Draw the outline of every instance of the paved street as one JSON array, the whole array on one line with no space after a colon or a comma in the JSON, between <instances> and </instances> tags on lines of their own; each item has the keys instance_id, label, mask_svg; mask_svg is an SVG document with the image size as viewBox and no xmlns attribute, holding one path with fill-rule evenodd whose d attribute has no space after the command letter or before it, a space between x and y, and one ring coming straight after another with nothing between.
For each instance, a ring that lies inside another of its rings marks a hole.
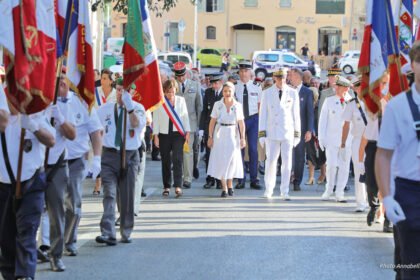
<instances>
[{"instance_id":1,"label":"paved street","mask_svg":"<svg viewBox=\"0 0 420 280\"><path fill-rule=\"evenodd\" d=\"M260 197L264 191L255 191L248 188L235 192L234 198L221 199L219 190L206 190L202 188L204 181L203 162L201 168L201 178L195 181L191 190L184 190L184 196L179 199L161 197L160 162L148 161L145 186L148 197L142 203L142 211L137 219L132 244L119 244L113 248L95 244L94 237L99 234L99 220L102 208L101 199L91 195L92 183L88 180L84 191L83 218L81 222L79 241L79 256L63 258L67 269L64 273L49 272L49 264L38 265L37 279L195 279L379 279L390 279L394 277L393 271L380 268L380 264L391 264L393 260L392 234L381 233L382 225L376 224L370 228L365 225L365 214L354 214L353 188L348 194L350 199L349 203L324 202L319 200L324 187L304 186L301 193L291 192L293 200L287 203L277 198L269 201Z\"/></svg>"}]
</instances>

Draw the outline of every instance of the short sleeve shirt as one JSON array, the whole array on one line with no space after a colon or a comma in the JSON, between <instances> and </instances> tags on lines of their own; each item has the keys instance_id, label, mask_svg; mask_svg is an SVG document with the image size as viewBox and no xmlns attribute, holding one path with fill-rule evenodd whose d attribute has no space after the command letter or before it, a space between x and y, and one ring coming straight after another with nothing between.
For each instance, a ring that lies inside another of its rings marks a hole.
<instances>
[{"instance_id":1,"label":"short sleeve shirt","mask_svg":"<svg viewBox=\"0 0 420 280\"><path fill-rule=\"evenodd\" d=\"M243 120L244 116L242 106L240 103L235 101L228 112L227 108L222 99L222 100L216 102L213 108L211 115L211 117L216 119L219 124L236 124L238 120Z\"/></svg>"}]
</instances>

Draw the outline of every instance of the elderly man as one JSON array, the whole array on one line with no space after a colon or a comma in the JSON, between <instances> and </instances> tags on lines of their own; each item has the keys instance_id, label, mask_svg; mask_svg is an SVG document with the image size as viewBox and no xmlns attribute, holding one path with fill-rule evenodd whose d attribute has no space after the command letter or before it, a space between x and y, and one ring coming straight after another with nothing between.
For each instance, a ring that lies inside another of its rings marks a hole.
<instances>
[{"instance_id":1,"label":"elderly man","mask_svg":"<svg viewBox=\"0 0 420 280\"><path fill-rule=\"evenodd\" d=\"M174 63L174 70L176 79L178 82L178 91L176 94L185 98L186 103L188 112L191 131L190 138L188 142L188 150L184 152L183 163L184 167L183 171L184 173L184 177L183 188L191 188L192 179L193 175L194 164L193 151L194 148L198 149L198 145L194 147L194 143L196 135L198 131L199 127L200 118L203 106L202 104L201 89L200 84L190 79L187 79L186 74L187 69L185 63L181 62Z\"/></svg>"},{"instance_id":2,"label":"elderly man","mask_svg":"<svg viewBox=\"0 0 420 280\"><path fill-rule=\"evenodd\" d=\"M282 164L281 171L281 184L280 188L281 196L284 200L290 200L289 191L290 176L292 165L292 150L300 141L301 122L300 118L299 101L299 96L296 90L286 85L283 70L279 70L273 73L275 84L271 87L263 91L261 101L261 111L259 121L259 142L266 147L265 181L266 189L264 197L271 199L276 181L276 174L278 157L281 155Z\"/></svg>"},{"instance_id":3,"label":"elderly man","mask_svg":"<svg viewBox=\"0 0 420 280\"><path fill-rule=\"evenodd\" d=\"M341 147L342 133L342 128L344 124L343 118L343 114L346 106L346 102L352 99L348 92L351 83L346 79L337 75L336 78L336 95L326 98L324 105L322 108L319 123L319 131L318 136L320 149L326 151L327 179L326 189L322 196L322 200L328 200L333 193L334 186L336 185L336 198L337 202L346 202L344 195L344 190L349 176L350 152L352 137L348 137L346 143L345 147Z\"/></svg>"},{"instance_id":4,"label":"elderly man","mask_svg":"<svg viewBox=\"0 0 420 280\"><path fill-rule=\"evenodd\" d=\"M308 70L304 71L303 74L302 81L304 86L309 88L311 85L311 79L313 78L312 73Z\"/></svg>"},{"instance_id":5,"label":"elderly man","mask_svg":"<svg viewBox=\"0 0 420 280\"><path fill-rule=\"evenodd\" d=\"M299 144L295 147L293 151L294 167L294 182L293 180L294 191L301 191L300 185L302 181L305 162L305 143L310 142L314 128L314 118L313 95L312 91L310 89L303 85L302 80L303 76L303 72L297 68L292 68L290 76L290 81L293 87L295 87L299 95L300 111L300 119L301 123L300 128L301 128L300 133L301 138Z\"/></svg>"}]
</instances>

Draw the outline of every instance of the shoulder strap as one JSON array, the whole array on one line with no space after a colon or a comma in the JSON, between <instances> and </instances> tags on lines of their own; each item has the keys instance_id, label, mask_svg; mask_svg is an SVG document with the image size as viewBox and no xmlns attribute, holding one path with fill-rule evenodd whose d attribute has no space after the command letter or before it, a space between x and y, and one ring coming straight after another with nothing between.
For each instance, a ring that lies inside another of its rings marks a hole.
<instances>
[{"instance_id":1,"label":"shoulder strap","mask_svg":"<svg viewBox=\"0 0 420 280\"><path fill-rule=\"evenodd\" d=\"M6 140L5 132L2 132L1 134L2 148L3 154L6 167L11 183L14 185L16 184L16 180L11 167L8 154Z\"/></svg>"},{"instance_id":2,"label":"shoulder strap","mask_svg":"<svg viewBox=\"0 0 420 280\"><path fill-rule=\"evenodd\" d=\"M63 162L64 160L65 155L65 151L63 151L60 156L56 163L53 166L49 172L47 176L47 180L48 182L52 181L56 173Z\"/></svg>"},{"instance_id":3,"label":"shoulder strap","mask_svg":"<svg viewBox=\"0 0 420 280\"><path fill-rule=\"evenodd\" d=\"M367 123L367 119L365 114L361 106L359 99L356 96L354 99L357 107L360 113L362 118L365 125L366 127Z\"/></svg>"},{"instance_id":4,"label":"shoulder strap","mask_svg":"<svg viewBox=\"0 0 420 280\"><path fill-rule=\"evenodd\" d=\"M418 107L414 101L411 90L412 89L408 90L406 94L409 106L414 120L414 128L416 131L418 141L420 141L420 113Z\"/></svg>"}]
</instances>

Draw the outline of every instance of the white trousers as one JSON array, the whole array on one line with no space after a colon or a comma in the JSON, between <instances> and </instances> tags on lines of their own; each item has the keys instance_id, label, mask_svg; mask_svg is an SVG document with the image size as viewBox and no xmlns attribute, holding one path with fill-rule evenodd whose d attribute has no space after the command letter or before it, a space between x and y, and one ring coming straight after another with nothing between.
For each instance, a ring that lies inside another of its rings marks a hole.
<instances>
[{"instance_id":1,"label":"white trousers","mask_svg":"<svg viewBox=\"0 0 420 280\"><path fill-rule=\"evenodd\" d=\"M282 160L281 169L281 180L280 191L282 195L288 194L289 190L290 178L292 166L292 160L293 142L289 140L280 141L276 140L272 140L266 139L266 154L265 171L265 175L264 179L265 181L266 193L272 194L275 187L276 181L277 162L280 155Z\"/></svg>"},{"instance_id":2,"label":"white trousers","mask_svg":"<svg viewBox=\"0 0 420 280\"><path fill-rule=\"evenodd\" d=\"M352 158L354 169L355 179L354 177L355 191L356 207L359 208L366 208L367 206L367 198L366 187L364 183L360 183L359 181L360 175L360 171L358 167L359 157L359 150L361 139L361 137L353 137L351 149L352 149L351 154L352 152Z\"/></svg>"},{"instance_id":3,"label":"white trousers","mask_svg":"<svg viewBox=\"0 0 420 280\"><path fill-rule=\"evenodd\" d=\"M327 177L326 190L327 194L332 195L333 191L335 185L336 189L335 193L337 198L344 197L344 189L347 183L349 175L350 162L351 156L351 148L346 145L346 151L345 160L341 159L339 155L340 147L326 147L326 172Z\"/></svg>"}]
</instances>

